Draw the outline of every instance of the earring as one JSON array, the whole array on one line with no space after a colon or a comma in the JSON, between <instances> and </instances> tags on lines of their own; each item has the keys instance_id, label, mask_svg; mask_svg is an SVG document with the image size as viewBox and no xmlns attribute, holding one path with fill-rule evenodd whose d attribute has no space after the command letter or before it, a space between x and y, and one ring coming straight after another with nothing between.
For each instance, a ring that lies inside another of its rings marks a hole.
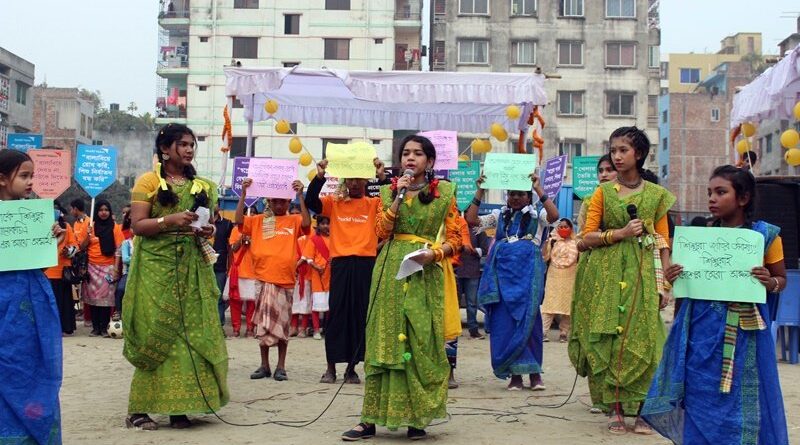
<instances>
[{"instance_id":1,"label":"earring","mask_svg":"<svg viewBox=\"0 0 800 445\"><path fill-rule=\"evenodd\" d=\"M168 161L170 158L171 157L167 154L162 154L162 158L164 161Z\"/></svg>"}]
</instances>

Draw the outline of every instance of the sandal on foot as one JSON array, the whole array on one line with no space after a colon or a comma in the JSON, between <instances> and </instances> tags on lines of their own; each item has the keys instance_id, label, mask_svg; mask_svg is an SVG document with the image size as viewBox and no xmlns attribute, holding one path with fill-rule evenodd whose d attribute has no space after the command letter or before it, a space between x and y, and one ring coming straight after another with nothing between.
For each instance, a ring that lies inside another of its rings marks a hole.
<instances>
[{"instance_id":1,"label":"sandal on foot","mask_svg":"<svg viewBox=\"0 0 800 445\"><path fill-rule=\"evenodd\" d=\"M375 425L368 425L364 423L359 423L356 427L342 434L341 438L345 441L356 441L364 439L368 439L375 436Z\"/></svg>"},{"instance_id":2,"label":"sandal on foot","mask_svg":"<svg viewBox=\"0 0 800 445\"><path fill-rule=\"evenodd\" d=\"M424 429L418 429L411 427L409 427L407 433L407 438L411 440L419 440L424 439L427 435L427 434Z\"/></svg>"},{"instance_id":3,"label":"sandal on foot","mask_svg":"<svg viewBox=\"0 0 800 445\"><path fill-rule=\"evenodd\" d=\"M331 384L335 383L337 379L336 374L329 371L326 371L323 375L320 380L320 383Z\"/></svg>"},{"instance_id":4,"label":"sandal on foot","mask_svg":"<svg viewBox=\"0 0 800 445\"><path fill-rule=\"evenodd\" d=\"M259 379L268 378L272 376L271 372L269 368L260 367L250 375L250 379Z\"/></svg>"},{"instance_id":5,"label":"sandal on foot","mask_svg":"<svg viewBox=\"0 0 800 445\"><path fill-rule=\"evenodd\" d=\"M618 435L627 434L627 429L626 424L623 417L616 414L609 417L607 428L610 433Z\"/></svg>"},{"instance_id":6,"label":"sandal on foot","mask_svg":"<svg viewBox=\"0 0 800 445\"><path fill-rule=\"evenodd\" d=\"M350 384L360 384L361 382L359 377L357 373L353 372L348 372L350 373L346 373L344 379L345 383Z\"/></svg>"},{"instance_id":7,"label":"sandal on foot","mask_svg":"<svg viewBox=\"0 0 800 445\"><path fill-rule=\"evenodd\" d=\"M176 416L170 416L170 427L174 429L184 429L189 428L193 425L186 415L180 415Z\"/></svg>"},{"instance_id":8,"label":"sandal on foot","mask_svg":"<svg viewBox=\"0 0 800 445\"><path fill-rule=\"evenodd\" d=\"M274 380L279 381L284 381L288 380L288 377L285 370L283 369L276 369L275 373L274 374Z\"/></svg>"},{"instance_id":9,"label":"sandal on foot","mask_svg":"<svg viewBox=\"0 0 800 445\"><path fill-rule=\"evenodd\" d=\"M641 417L637 417L635 421L634 426L633 432L636 434L645 435L650 435L654 434L652 427L643 419Z\"/></svg>"},{"instance_id":10,"label":"sandal on foot","mask_svg":"<svg viewBox=\"0 0 800 445\"><path fill-rule=\"evenodd\" d=\"M126 427L129 428L135 428L149 431L153 431L158 429L158 424L154 421L146 414L134 414L125 419Z\"/></svg>"}]
</instances>

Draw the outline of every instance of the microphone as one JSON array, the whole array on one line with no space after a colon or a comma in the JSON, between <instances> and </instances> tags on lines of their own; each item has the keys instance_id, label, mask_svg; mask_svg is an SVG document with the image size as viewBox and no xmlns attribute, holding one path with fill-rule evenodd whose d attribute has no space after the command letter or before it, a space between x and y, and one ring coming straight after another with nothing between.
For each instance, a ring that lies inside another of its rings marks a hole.
<instances>
[{"instance_id":1,"label":"microphone","mask_svg":"<svg viewBox=\"0 0 800 445\"><path fill-rule=\"evenodd\" d=\"M629 204L626 208L626 210L630 218L630 220L638 219L637 208L635 204ZM640 249L642 244L641 236L637 236L637 240L639 244Z\"/></svg>"},{"instance_id":2,"label":"microphone","mask_svg":"<svg viewBox=\"0 0 800 445\"><path fill-rule=\"evenodd\" d=\"M405 198L406 191L407 193L407 189L406 187L399 189L398 196L401 201ZM413 177L415 172L411 169L407 169L403 172L403 176Z\"/></svg>"}]
</instances>

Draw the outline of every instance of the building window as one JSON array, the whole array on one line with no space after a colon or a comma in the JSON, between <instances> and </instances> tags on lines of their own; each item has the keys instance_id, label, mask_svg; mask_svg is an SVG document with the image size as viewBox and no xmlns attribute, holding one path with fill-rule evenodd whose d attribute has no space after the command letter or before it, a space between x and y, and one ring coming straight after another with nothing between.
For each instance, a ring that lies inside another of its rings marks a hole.
<instances>
[{"instance_id":1,"label":"building window","mask_svg":"<svg viewBox=\"0 0 800 445\"><path fill-rule=\"evenodd\" d=\"M583 65L583 42L579 41L563 41L558 43L558 65L563 66L579 66Z\"/></svg>"},{"instance_id":2,"label":"building window","mask_svg":"<svg viewBox=\"0 0 800 445\"><path fill-rule=\"evenodd\" d=\"M197 136L197 141L200 142L204 142L206 140L206 136Z\"/></svg>"},{"instance_id":3,"label":"building window","mask_svg":"<svg viewBox=\"0 0 800 445\"><path fill-rule=\"evenodd\" d=\"M201 43L205 43L208 42L209 38L210 37L205 36L201 36L199 39Z\"/></svg>"},{"instance_id":4,"label":"building window","mask_svg":"<svg viewBox=\"0 0 800 445\"><path fill-rule=\"evenodd\" d=\"M666 137L662 139L662 149L663 151L667 151L668 149L668 137L667 139Z\"/></svg>"},{"instance_id":5,"label":"building window","mask_svg":"<svg viewBox=\"0 0 800 445\"><path fill-rule=\"evenodd\" d=\"M347 139L335 138L322 138L322 159L326 159L327 150L327 146L329 143L338 144L348 144L349 140Z\"/></svg>"},{"instance_id":6,"label":"building window","mask_svg":"<svg viewBox=\"0 0 800 445\"><path fill-rule=\"evenodd\" d=\"M712 108L711 111L711 122L719 122L720 120L720 109L718 108Z\"/></svg>"},{"instance_id":7,"label":"building window","mask_svg":"<svg viewBox=\"0 0 800 445\"><path fill-rule=\"evenodd\" d=\"M692 84L699 83L700 79L700 69L694 68L680 68L680 83L685 84Z\"/></svg>"},{"instance_id":8,"label":"building window","mask_svg":"<svg viewBox=\"0 0 800 445\"><path fill-rule=\"evenodd\" d=\"M536 15L537 11L537 0L511 0L511 16L532 16Z\"/></svg>"},{"instance_id":9,"label":"building window","mask_svg":"<svg viewBox=\"0 0 800 445\"><path fill-rule=\"evenodd\" d=\"M231 147L230 154L230 158L242 157L246 157L246 147L247 137L233 137ZM254 137L252 141L253 145L253 154L254 152L256 138Z\"/></svg>"},{"instance_id":10,"label":"building window","mask_svg":"<svg viewBox=\"0 0 800 445\"><path fill-rule=\"evenodd\" d=\"M666 110L665 109L662 113L662 123L667 123L668 119L668 111Z\"/></svg>"},{"instance_id":11,"label":"building window","mask_svg":"<svg viewBox=\"0 0 800 445\"><path fill-rule=\"evenodd\" d=\"M648 119L658 122L658 95L648 95Z\"/></svg>"},{"instance_id":12,"label":"building window","mask_svg":"<svg viewBox=\"0 0 800 445\"><path fill-rule=\"evenodd\" d=\"M258 59L258 37L232 37L233 44L232 57L236 59Z\"/></svg>"},{"instance_id":13,"label":"building window","mask_svg":"<svg viewBox=\"0 0 800 445\"><path fill-rule=\"evenodd\" d=\"M300 65L300 62L283 62L282 64L284 68L289 68Z\"/></svg>"},{"instance_id":14,"label":"building window","mask_svg":"<svg viewBox=\"0 0 800 445\"><path fill-rule=\"evenodd\" d=\"M512 65L534 65L536 62L536 41L517 41L512 43Z\"/></svg>"},{"instance_id":15,"label":"building window","mask_svg":"<svg viewBox=\"0 0 800 445\"><path fill-rule=\"evenodd\" d=\"M635 18L635 0L606 0L606 17L611 18Z\"/></svg>"},{"instance_id":16,"label":"building window","mask_svg":"<svg viewBox=\"0 0 800 445\"><path fill-rule=\"evenodd\" d=\"M208 86L206 85L198 85L199 92L200 91L207 91Z\"/></svg>"},{"instance_id":17,"label":"building window","mask_svg":"<svg viewBox=\"0 0 800 445\"><path fill-rule=\"evenodd\" d=\"M349 60L349 55L350 39L324 39L324 60Z\"/></svg>"},{"instance_id":18,"label":"building window","mask_svg":"<svg viewBox=\"0 0 800 445\"><path fill-rule=\"evenodd\" d=\"M233 99L233 103L232 108L237 109L237 108L242 109L243 107L243 106L242 102L237 98L239 97L234 97Z\"/></svg>"},{"instance_id":19,"label":"building window","mask_svg":"<svg viewBox=\"0 0 800 445\"><path fill-rule=\"evenodd\" d=\"M22 82L16 81L16 103L23 105L26 105L27 101L27 97L28 91L30 87Z\"/></svg>"},{"instance_id":20,"label":"building window","mask_svg":"<svg viewBox=\"0 0 800 445\"><path fill-rule=\"evenodd\" d=\"M445 15L446 13L446 0L434 0L434 14L437 15Z\"/></svg>"},{"instance_id":21,"label":"building window","mask_svg":"<svg viewBox=\"0 0 800 445\"><path fill-rule=\"evenodd\" d=\"M259 0L234 0L234 9L259 9Z\"/></svg>"},{"instance_id":22,"label":"building window","mask_svg":"<svg viewBox=\"0 0 800 445\"><path fill-rule=\"evenodd\" d=\"M570 162L576 157L582 155L582 142L560 142L559 145L559 156L568 155L568 162Z\"/></svg>"},{"instance_id":23,"label":"building window","mask_svg":"<svg viewBox=\"0 0 800 445\"><path fill-rule=\"evenodd\" d=\"M606 43L606 67L636 67L636 44L634 43L620 42Z\"/></svg>"},{"instance_id":24,"label":"building window","mask_svg":"<svg viewBox=\"0 0 800 445\"><path fill-rule=\"evenodd\" d=\"M567 17L584 17L584 4L583 0L560 0L560 16Z\"/></svg>"},{"instance_id":25,"label":"building window","mask_svg":"<svg viewBox=\"0 0 800 445\"><path fill-rule=\"evenodd\" d=\"M488 15L488 6L489 0L460 0L459 7L459 14L473 14Z\"/></svg>"},{"instance_id":26,"label":"building window","mask_svg":"<svg viewBox=\"0 0 800 445\"><path fill-rule=\"evenodd\" d=\"M648 68L660 68L660 63L659 46L651 45L648 48Z\"/></svg>"},{"instance_id":27,"label":"building window","mask_svg":"<svg viewBox=\"0 0 800 445\"><path fill-rule=\"evenodd\" d=\"M374 43L377 44L382 44L384 43L384 39L382 38L376 38L375 40L374 38Z\"/></svg>"},{"instance_id":28,"label":"building window","mask_svg":"<svg viewBox=\"0 0 800 445\"><path fill-rule=\"evenodd\" d=\"M662 179L666 179L668 176L668 164L665 164L661 166L661 175Z\"/></svg>"},{"instance_id":29,"label":"building window","mask_svg":"<svg viewBox=\"0 0 800 445\"><path fill-rule=\"evenodd\" d=\"M300 14L284 14L284 34L289 35L299 35L300 31Z\"/></svg>"},{"instance_id":30,"label":"building window","mask_svg":"<svg viewBox=\"0 0 800 445\"><path fill-rule=\"evenodd\" d=\"M376 146L381 144L381 139L371 139L371 141L372 145L376 145Z\"/></svg>"},{"instance_id":31,"label":"building window","mask_svg":"<svg viewBox=\"0 0 800 445\"><path fill-rule=\"evenodd\" d=\"M562 115L583 116L583 91L560 91L557 93L558 99L558 114Z\"/></svg>"},{"instance_id":32,"label":"building window","mask_svg":"<svg viewBox=\"0 0 800 445\"><path fill-rule=\"evenodd\" d=\"M350 10L350 0L325 0L325 10Z\"/></svg>"},{"instance_id":33,"label":"building window","mask_svg":"<svg viewBox=\"0 0 800 445\"><path fill-rule=\"evenodd\" d=\"M606 104L607 116L634 116L634 109L635 93L623 92L606 92Z\"/></svg>"},{"instance_id":34,"label":"building window","mask_svg":"<svg viewBox=\"0 0 800 445\"><path fill-rule=\"evenodd\" d=\"M462 40L458 42L458 63L465 64L488 64L488 41L482 40Z\"/></svg>"},{"instance_id":35,"label":"building window","mask_svg":"<svg viewBox=\"0 0 800 445\"><path fill-rule=\"evenodd\" d=\"M771 153L772 151L772 134L769 134L764 137L764 142L765 152L767 153Z\"/></svg>"}]
</instances>

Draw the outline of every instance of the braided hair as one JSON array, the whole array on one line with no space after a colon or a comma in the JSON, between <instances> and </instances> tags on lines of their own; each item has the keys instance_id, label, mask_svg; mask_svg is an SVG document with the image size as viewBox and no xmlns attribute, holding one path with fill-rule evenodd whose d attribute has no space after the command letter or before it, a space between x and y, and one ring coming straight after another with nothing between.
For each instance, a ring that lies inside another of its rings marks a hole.
<instances>
[{"instance_id":1,"label":"braided hair","mask_svg":"<svg viewBox=\"0 0 800 445\"><path fill-rule=\"evenodd\" d=\"M756 191L756 184L755 179L751 173L747 170L730 165L723 165L714 169L709 179L720 177L730 182L735 192L737 200L746 196L749 198L743 209L746 226L751 226L755 209ZM718 220L715 224L719 224Z\"/></svg>"},{"instance_id":2,"label":"braided hair","mask_svg":"<svg viewBox=\"0 0 800 445\"><path fill-rule=\"evenodd\" d=\"M421 145L427 159L435 161L436 157L436 152L435 147L429 139L423 136L415 135L409 135L404 138L399 145L398 160L398 164L401 165L402 163L403 150L408 142L416 142ZM422 204L430 204L436 198L429 188L428 192L422 191L417 195ZM430 184L435 178L435 173L433 169L426 169L426 181ZM396 198L398 191L393 189L392 198Z\"/></svg>"},{"instance_id":3,"label":"braided hair","mask_svg":"<svg viewBox=\"0 0 800 445\"><path fill-rule=\"evenodd\" d=\"M187 126L180 124L169 123L160 130L155 140L156 152L159 161L163 167L164 162L162 148L169 148L174 143L180 140L185 135L190 135L196 144L197 139L192 130ZM158 202L164 207L172 207L178 204L180 199L174 192L168 183L167 190L159 189L157 195ZM208 207L209 199L207 192L204 190L195 195L195 201L192 207L193 211L200 207ZM192 165L186 165L183 170L183 174L189 181L193 181L196 177L197 173ZM161 177L166 180L166 172L164 168L160 168Z\"/></svg>"},{"instance_id":4,"label":"braided hair","mask_svg":"<svg viewBox=\"0 0 800 445\"><path fill-rule=\"evenodd\" d=\"M609 138L609 143L616 138L627 138L634 150L640 157L636 162L638 172L641 174L645 171L644 166L651 147L650 141L644 130L639 129L635 126L629 127L620 127L613 132Z\"/></svg>"}]
</instances>

